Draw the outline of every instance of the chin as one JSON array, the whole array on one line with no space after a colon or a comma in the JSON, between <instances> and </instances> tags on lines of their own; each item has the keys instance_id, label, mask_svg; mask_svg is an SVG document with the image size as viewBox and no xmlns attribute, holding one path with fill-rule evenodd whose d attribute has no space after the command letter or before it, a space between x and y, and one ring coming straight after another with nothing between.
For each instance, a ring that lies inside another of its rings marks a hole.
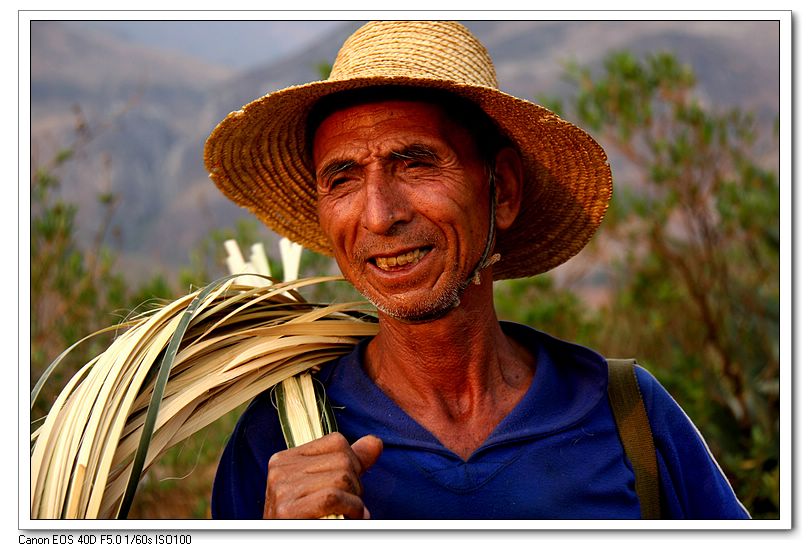
<instances>
[{"instance_id":1,"label":"chin","mask_svg":"<svg viewBox=\"0 0 810 550\"><path fill-rule=\"evenodd\" d=\"M381 313L397 320L410 323L422 323L432 321L443 317L460 305L460 296L462 291L461 284L454 284L443 289L437 293L433 293L429 296L416 299L395 300L390 297L381 297L365 288L357 288Z\"/></svg>"}]
</instances>

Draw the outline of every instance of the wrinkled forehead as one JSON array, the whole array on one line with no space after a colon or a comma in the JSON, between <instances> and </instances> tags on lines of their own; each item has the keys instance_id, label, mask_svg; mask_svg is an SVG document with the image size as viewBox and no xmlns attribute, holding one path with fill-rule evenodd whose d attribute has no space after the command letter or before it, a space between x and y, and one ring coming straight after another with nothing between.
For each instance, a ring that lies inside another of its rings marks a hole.
<instances>
[{"instance_id":1,"label":"wrinkled forehead","mask_svg":"<svg viewBox=\"0 0 810 550\"><path fill-rule=\"evenodd\" d=\"M433 151L434 160L451 151L455 154L466 152L480 159L473 136L463 126L452 121L440 107L428 103L396 100L388 100L375 103L365 103L338 110L327 116L316 129L312 146L312 155L318 170L324 158L341 157L350 152L382 158L420 148L425 152Z\"/></svg>"},{"instance_id":2,"label":"wrinkled forehead","mask_svg":"<svg viewBox=\"0 0 810 550\"><path fill-rule=\"evenodd\" d=\"M499 148L506 144L506 140L497 125L475 104L470 100L443 90L400 86L379 86L354 90L349 90L324 97L315 105L308 116L307 127L307 150L311 159L315 133L322 123L332 114L361 105L393 101L402 101L430 105L437 108L436 117L443 117L466 131L472 138L481 156L486 159L492 158Z\"/></svg>"}]
</instances>

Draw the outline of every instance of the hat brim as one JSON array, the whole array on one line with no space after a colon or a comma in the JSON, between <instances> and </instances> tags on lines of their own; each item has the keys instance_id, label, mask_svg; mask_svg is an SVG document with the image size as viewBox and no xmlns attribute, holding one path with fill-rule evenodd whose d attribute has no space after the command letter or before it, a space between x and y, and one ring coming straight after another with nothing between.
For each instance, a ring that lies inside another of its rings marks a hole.
<instances>
[{"instance_id":1,"label":"hat brim","mask_svg":"<svg viewBox=\"0 0 810 550\"><path fill-rule=\"evenodd\" d=\"M264 96L229 114L213 131L205 144L204 159L212 180L227 197L249 210L271 229L314 251L332 256L330 245L318 222L316 186L306 139L307 115L318 100L336 92L373 86L392 85L440 88L472 100L497 124L519 150L524 166L524 189L520 213L510 228L497 234L495 250L502 258L492 267L495 280L530 276L545 272L563 263L579 252L593 236L604 216L612 193L612 176L606 155L600 145L584 131L545 108L492 88L459 84L442 80L401 77L372 77L347 80L320 81L284 89Z\"/></svg>"}]
</instances>

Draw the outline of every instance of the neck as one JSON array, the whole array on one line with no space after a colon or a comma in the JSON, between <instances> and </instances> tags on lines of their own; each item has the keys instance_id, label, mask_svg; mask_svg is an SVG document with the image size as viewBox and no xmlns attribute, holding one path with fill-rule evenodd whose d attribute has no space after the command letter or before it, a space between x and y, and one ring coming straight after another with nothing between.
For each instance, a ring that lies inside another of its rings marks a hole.
<instances>
[{"instance_id":1,"label":"neck","mask_svg":"<svg viewBox=\"0 0 810 550\"><path fill-rule=\"evenodd\" d=\"M421 323L405 323L380 314L380 331L368 347L369 372L383 379L389 375L404 376L412 385L430 387L439 391L446 385L450 391L463 381L474 382L485 377L496 356L496 346L505 338L493 310L486 308L466 309L463 304L438 319Z\"/></svg>"},{"instance_id":2,"label":"neck","mask_svg":"<svg viewBox=\"0 0 810 550\"><path fill-rule=\"evenodd\" d=\"M371 378L404 410L440 439L449 448L463 457L469 455L520 399L530 384L533 374L534 360L530 353L504 334L498 322L492 299L492 284L472 285L465 292L460 305L439 319L422 323L404 323L380 313L380 333L369 343L364 360L365 367ZM462 429L470 436L455 442L448 434ZM475 425L476 430L470 430L468 425Z\"/></svg>"}]
</instances>

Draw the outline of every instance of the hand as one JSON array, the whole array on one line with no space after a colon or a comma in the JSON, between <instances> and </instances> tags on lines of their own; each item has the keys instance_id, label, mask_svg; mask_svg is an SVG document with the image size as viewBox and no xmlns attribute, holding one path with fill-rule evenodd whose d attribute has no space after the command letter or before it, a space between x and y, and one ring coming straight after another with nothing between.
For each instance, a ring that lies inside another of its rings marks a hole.
<instances>
[{"instance_id":1,"label":"hand","mask_svg":"<svg viewBox=\"0 0 810 550\"><path fill-rule=\"evenodd\" d=\"M368 519L370 515L361 498L362 494L361 475L376 462L382 451L382 441L375 436L367 435L350 446L345 437L338 433L333 433L309 443L274 454L269 460L264 513L264 518L287 519L319 518L339 513L347 518Z\"/></svg>"}]
</instances>

